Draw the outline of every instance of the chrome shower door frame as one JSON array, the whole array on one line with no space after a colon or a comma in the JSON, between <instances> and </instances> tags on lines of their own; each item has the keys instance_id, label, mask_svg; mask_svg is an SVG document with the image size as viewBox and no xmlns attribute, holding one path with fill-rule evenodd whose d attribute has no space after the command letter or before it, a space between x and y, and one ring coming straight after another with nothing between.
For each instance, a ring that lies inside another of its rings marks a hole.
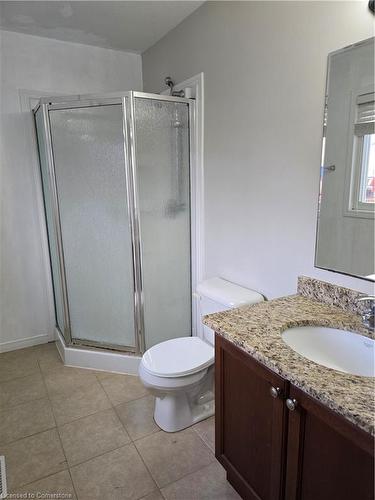
<instances>
[{"instance_id":1,"label":"chrome shower door frame","mask_svg":"<svg viewBox=\"0 0 375 500\"><path fill-rule=\"evenodd\" d=\"M135 91L131 91L123 95L122 99L124 114L124 135L125 157L129 174L131 192L130 196L133 202L130 217L132 229L133 259L135 286L135 315L137 354L143 354L146 346L144 319L144 296L142 256L142 243L137 175L136 138L135 122L134 99L139 98L160 101L183 103L187 104L189 108L189 171L190 193L190 251L191 291L196 288L196 266L192 264L193 246L195 242L192 237L192 212L191 208L194 189L192 172L194 163L193 155L195 139L195 101L191 99ZM193 311L192 292L191 295L191 316L192 326L194 317Z\"/></svg>"},{"instance_id":2,"label":"chrome shower door frame","mask_svg":"<svg viewBox=\"0 0 375 500\"><path fill-rule=\"evenodd\" d=\"M40 103L34 111L34 116L39 109L42 114L45 140L45 154L48 172L48 178L51 197L51 201L54 233L52 236L47 228L48 239L55 238L57 252L58 256L59 266L58 270L60 279L64 321L64 332L61 332L56 318L56 323L55 327L63 337L68 346L72 343L68 299L66 281L65 266L61 228L60 215L58 200L57 187L54 164L51 131L49 117L48 104L44 103ZM55 309L55 317L56 315L56 297L54 297ZM43 197L47 196L43 187ZM53 282L53 274L51 269L51 278ZM43 206L47 207L45 201ZM52 260L50 255L51 268ZM40 148L39 142L37 147ZM49 243L49 251L51 252ZM42 174L41 179L42 182Z\"/></svg>"},{"instance_id":3,"label":"chrome shower door frame","mask_svg":"<svg viewBox=\"0 0 375 500\"><path fill-rule=\"evenodd\" d=\"M92 98L86 96L81 100L78 95L71 98L60 98L42 99L34 111L34 115L41 107L46 145L46 160L50 187L54 226L54 235L48 234L48 238L56 238L58 257L64 317L64 332L61 333L56 320L56 327L68 346L75 346L96 347L128 352L141 355L145 349L144 306L142 263L142 246L140 224L139 200L138 196L134 99L138 98L185 103L189 105L189 165L191 173L194 162L192 155L194 142L195 104L194 100L170 96L131 91L123 93L117 97L96 96ZM134 297L135 346L114 345L110 344L73 338L71 328L69 309L69 301L66 277L64 253L58 193L54 160L49 112L55 110L69 109L110 105L122 105L123 123L124 166L126 185L128 215L132 246L132 257ZM192 288L195 289L195 266L191 266L191 280ZM190 204L192 200L192 177L190 173ZM191 256L193 253L193 249L191 244Z\"/></svg>"}]
</instances>

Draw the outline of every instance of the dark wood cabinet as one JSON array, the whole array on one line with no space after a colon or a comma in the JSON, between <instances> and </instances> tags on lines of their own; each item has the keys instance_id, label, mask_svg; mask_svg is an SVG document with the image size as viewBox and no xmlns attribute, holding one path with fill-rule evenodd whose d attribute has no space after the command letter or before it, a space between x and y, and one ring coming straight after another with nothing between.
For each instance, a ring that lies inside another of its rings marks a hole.
<instances>
[{"instance_id":1,"label":"dark wood cabinet","mask_svg":"<svg viewBox=\"0 0 375 500\"><path fill-rule=\"evenodd\" d=\"M216 408L216 457L227 471L227 478L244 500L372 500L374 492L373 461L373 441L372 437L295 387L236 346L217 335L216 342L215 376Z\"/></svg>"},{"instance_id":2,"label":"dark wood cabinet","mask_svg":"<svg viewBox=\"0 0 375 500\"><path fill-rule=\"evenodd\" d=\"M272 397L271 390L278 390L280 396L286 392L286 382L274 373L257 362L252 357L217 335L215 364L216 374L216 457L227 471L228 479L244 499L276 500L281 498L283 488L282 479L283 475L286 426L286 408L281 397Z\"/></svg>"},{"instance_id":3,"label":"dark wood cabinet","mask_svg":"<svg viewBox=\"0 0 375 500\"><path fill-rule=\"evenodd\" d=\"M285 498L289 500L333 500L372 500L374 496L374 481L373 440L370 435L366 433L295 387L291 386L289 392L289 399L296 402L294 410L288 412L288 420L287 461Z\"/></svg>"}]
</instances>

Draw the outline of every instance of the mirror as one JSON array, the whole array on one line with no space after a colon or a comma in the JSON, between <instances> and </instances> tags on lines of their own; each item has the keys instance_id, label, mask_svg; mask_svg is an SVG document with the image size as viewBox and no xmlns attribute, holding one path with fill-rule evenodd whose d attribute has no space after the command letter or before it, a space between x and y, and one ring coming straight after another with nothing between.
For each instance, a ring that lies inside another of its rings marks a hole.
<instances>
[{"instance_id":1,"label":"mirror","mask_svg":"<svg viewBox=\"0 0 375 500\"><path fill-rule=\"evenodd\" d=\"M374 125L375 121L374 92L374 37L332 53L328 57L327 85L323 129L323 138L315 263L316 267L375 281L374 234L375 194L375 136Z\"/></svg>"}]
</instances>

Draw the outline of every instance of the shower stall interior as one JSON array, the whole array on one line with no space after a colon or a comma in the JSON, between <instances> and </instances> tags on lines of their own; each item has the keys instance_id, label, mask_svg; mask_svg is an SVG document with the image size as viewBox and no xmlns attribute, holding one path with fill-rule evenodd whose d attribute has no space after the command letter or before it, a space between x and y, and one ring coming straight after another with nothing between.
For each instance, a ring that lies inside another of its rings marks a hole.
<instances>
[{"instance_id":1,"label":"shower stall interior","mask_svg":"<svg viewBox=\"0 0 375 500\"><path fill-rule=\"evenodd\" d=\"M99 97L43 98L34 110L48 235L57 327L67 345L108 348L139 354L156 343L173 338L192 335L191 210L190 150L194 117L194 100L136 92L127 92L115 97Z\"/></svg>"}]
</instances>

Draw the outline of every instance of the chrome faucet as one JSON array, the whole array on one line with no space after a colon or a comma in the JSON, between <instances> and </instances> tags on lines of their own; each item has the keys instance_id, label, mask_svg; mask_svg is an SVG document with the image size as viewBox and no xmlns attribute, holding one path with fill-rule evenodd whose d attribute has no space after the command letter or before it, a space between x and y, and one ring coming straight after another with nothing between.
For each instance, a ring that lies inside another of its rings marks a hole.
<instances>
[{"instance_id":1,"label":"chrome faucet","mask_svg":"<svg viewBox=\"0 0 375 500\"><path fill-rule=\"evenodd\" d=\"M370 304L368 308L366 308L362 314L362 318L364 326L365 326L373 331L374 330L375 322L375 296L365 296L358 299L358 302L367 302Z\"/></svg>"}]
</instances>

